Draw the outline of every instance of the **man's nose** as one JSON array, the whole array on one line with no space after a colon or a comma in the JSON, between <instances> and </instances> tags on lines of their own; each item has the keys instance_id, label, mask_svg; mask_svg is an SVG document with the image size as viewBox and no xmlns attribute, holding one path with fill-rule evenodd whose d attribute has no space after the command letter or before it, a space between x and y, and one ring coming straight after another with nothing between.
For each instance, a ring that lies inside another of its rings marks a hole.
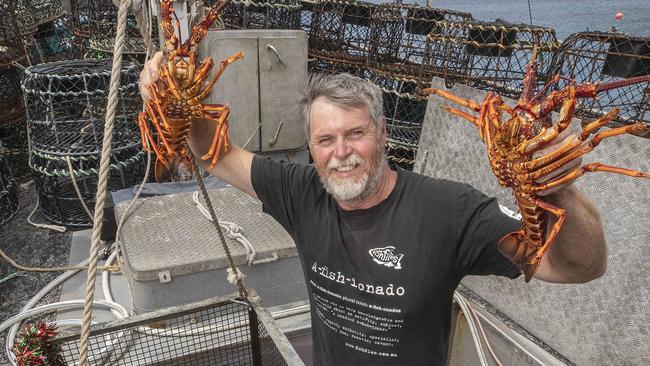
<instances>
[{"instance_id":1,"label":"man's nose","mask_svg":"<svg viewBox=\"0 0 650 366\"><path fill-rule=\"evenodd\" d=\"M346 138L337 138L335 144L334 151L335 157L340 158L347 157L352 151L351 147Z\"/></svg>"}]
</instances>

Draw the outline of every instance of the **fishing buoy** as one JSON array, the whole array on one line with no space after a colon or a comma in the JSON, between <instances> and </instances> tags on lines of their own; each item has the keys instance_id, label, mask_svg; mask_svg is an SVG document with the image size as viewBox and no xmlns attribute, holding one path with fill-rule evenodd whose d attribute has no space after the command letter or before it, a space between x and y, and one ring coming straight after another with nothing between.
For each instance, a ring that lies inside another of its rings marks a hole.
<instances>
[{"instance_id":1,"label":"fishing buoy","mask_svg":"<svg viewBox=\"0 0 650 366\"><path fill-rule=\"evenodd\" d=\"M617 20L621 20L624 16L625 15L621 12L617 12L615 15L615 19Z\"/></svg>"}]
</instances>

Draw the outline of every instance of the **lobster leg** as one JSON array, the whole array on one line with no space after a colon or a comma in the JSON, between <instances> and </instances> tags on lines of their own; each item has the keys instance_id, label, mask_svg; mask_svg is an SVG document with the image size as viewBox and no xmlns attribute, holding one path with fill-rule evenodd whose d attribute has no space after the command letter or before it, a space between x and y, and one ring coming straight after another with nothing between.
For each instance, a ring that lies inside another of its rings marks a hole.
<instances>
[{"instance_id":1,"label":"lobster leg","mask_svg":"<svg viewBox=\"0 0 650 366\"><path fill-rule=\"evenodd\" d=\"M209 149L207 153L202 156L201 159L206 160L211 159L211 164L208 170L212 170L216 164L222 149L223 145L227 143L227 135L225 134L227 130L227 118L229 114L229 108L226 107L218 120L215 121L217 128L213 137L213 140Z\"/></svg>"},{"instance_id":2,"label":"lobster leg","mask_svg":"<svg viewBox=\"0 0 650 366\"><path fill-rule=\"evenodd\" d=\"M526 162L522 164L523 168L529 171L532 171L540 167L547 165L552 162L561 158L567 154L577 146L581 144L588 137L590 133L606 124L617 116L618 110L614 109L604 116L590 123L584 127L581 133L576 141L570 142L563 146L559 149L545 156Z\"/></svg>"},{"instance_id":3,"label":"lobster leg","mask_svg":"<svg viewBox=\"0 0 650 366\"><path fill-rule=\"evenodd\" d=\"M591 151L599 144L602 139L632 132L642 132L645 128L644 123L640 122L635 124L616 128L598 133L590 140L560 159L530 174L531 179L537 179L549 173L566 164L572 160L581 156ZM636 171L619 168L617 169L622 169L621 174L636 176L646 176L650 177L647 173L636 172ZM635 172L641 175L634 175L626 173L622 171Z\"/></svg>"},{"instance_id":4,"label":"lobster leg","mask_svg":"<svg viewBox=\"0 0 650 366\"><path fill-rule=\"evenodd\" d=\"M143 112L141 112L138 117L138 123L141 133L143 147L145 151L150 152L153 150L157 157L162 155L157 147L154 139L149 128L146 120L147 114Z\"/></svg>"},{"instance_id":5,"label":"lobster leg","mask_svg":"<svg viewBox=\"0 0 650 366\"><path fill-rule=\"evenodd\" d=\"M203 84L208 79L209 73L212 68L214 64L213 60L210 58L206 58L208 59L203 60L201 65L193 80L193 85L186 90L189 95L195 95L200 89Z\"/></svg>"},{"instance_id":6,"label":"lobster leg","mask_svg":"<svg viewBox=\"0 0 650 366\"><path fill-rule=\"evenodd\" d=\"M204 89L204 90L200 92L198 96L194 98L198 101L201 101L206 98L211 91L213 87L227 66L235 61L244 57L242 52L238 52L233 55L222 61L219 66L215 72L214 76Z\"/></svg>"},{"instance_id":7,"label":"lobster leg","mask_svg":"<svg viewBox=\"0 0 650 366\"><path fill-rule=\"evenodd\" d=\"M476 112L479 112L481 108L481 105L471 100L459 97L451 93L440 89L424 88L421 93L424 94L434 94L442 97L455 103L463 106Z\"/></svg>"},{"instance_id":8,"label":"lobster leg","mask_svg":"<svg viewBox=\"0 0 650 366\"><path fill-rule=\"evenodd\" d=\"M602 164L603 163L593 162L574 169L559 178L543 183L537 184L532 188L536 192L540 192L573 181L587 172L596 172L598 171L615 173L635 177L647 178L650 179L650 174L634 170L628 169Z\"/></svg>"},{"instance_id":9,"label":"lobster leg","mask_svg":"<svg viewBox=\"0 0 650 366\"><path fill-rule=\"evenodd\" d=\"M560 121L542 133L529 140L522 143L515 147L514 153L522 155L529 154L542 148L546 145L566 129L570 125L575 107L576 103L575 92L575 88L571 85L568 89L569 98L564 103L560 113L561 117Z\"/></svg>"}]
</instances>

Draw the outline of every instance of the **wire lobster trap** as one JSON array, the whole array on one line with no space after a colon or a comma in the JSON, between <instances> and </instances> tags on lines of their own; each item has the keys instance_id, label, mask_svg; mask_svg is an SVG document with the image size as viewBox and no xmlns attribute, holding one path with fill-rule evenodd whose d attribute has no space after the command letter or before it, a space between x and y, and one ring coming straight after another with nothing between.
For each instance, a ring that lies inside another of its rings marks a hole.
<instances>
[{"instance_id":1,"label":"wire lobster trap","mask_svg":"<svg viewBox=\"0 0 650 366\"><path fill-rule=\"evenodd\" d=\"M105 61L93 60L70 60L37 65L26 69L22 84L27 112L27 123L30 135L32 149L44 153L55 155L86 156L101 153L103 138L103 130L111 71L111 64ZM121 70L121 78L116 111L112 150L117 151L141 144L137 123L137 115L141 106L141 100L137 86L139 69L137 65L124 63Z\"/></svg>"},{"instance_id":2,"label":"wire lobster trap","mask_svg":"<svg viewBox=\"0 0 650 366\"><path fill-rule=\"evenodd\" d=\"M41 201L41 211L51 221L70 226L91 224L82 203L94 201L99 161L102 149L105 117L112 63L95 60L72 60L37 65L27 69L22 83L27 113L27 124L30 141L30 167L34 170L37 190ZM138 182L143 175L143 156L140 137L136 121L141 102L137 86L139 68L133 64L124 64L121 70L121 78L114 122L111 163L110 188L126 188Z\"/></svg>"},{"instance_id":3,"label":"wire lobster trap","mask_svg":"<svg viewBox=\"0 0 650 366\"><path fill-rule=\"evenodd\" d=\"M72 45L72 33L68 25L68 18L66 14L56 19L38 25L36 31L30 34L28 39L32 46L36 48L38 55L39 62L31 62L36 63L43 63L71 59L76 57Z\"/></svg>"},{"instance_id":4,"label":"wire lobster trap","mask_svg":"<svg viewBox=\"0 0 650 366\"><path fill-rule=\"evenodd\" d=\"M341 61L320 58L313 58L308 61L308 69L309 73L316 73L332 75L332 74L347 73L366 79L368 76L368 71L365 64L361 64L349 63Z\"/></svg>"},{"instance_id":5,"label":"wire lobster trap","mask_svg":"<svg viewBox=\"0 0 650 366\"><path fill-rule=\"evenodd\" d=\"M317 0L300 0L301 7L300 10L300 29L304 31L308 34L310 34L311 29L315 21L315 15L314 10L316 3L317 5Z\"/></svg>"},{"instance_id":6,"label":"wire lobster trap","mask_svg":"<svg viewBox=\"0 0 650 366\"><path fill-rule=\"evenodd\" d=\"M324 0L316 3L313 8L314 16L309 35L309 50L310 56L329 60L358 65L364 65L367 61L369 49L369 40L371 35L372 17L379 5L358 1L336 0Z\"/></svg>"},{"instance_id":7,"label":"wire lobster trap","mask_svg":"<svg viewBox=\"0 0 650 366\"><path fill-rule=\"evenodd\" d=\"M2 225L11 219L16 213L19 207L19 190L8 162L5 158L5 152L2 141L0 141L0 225Z\"/></svg>"},{"instance_id":8,"label":"wire lobster trap","mask_svg":"<svg viewBox=\"0 0 650 366\"><path fill-rule=\"evenodd\" d=\"M650 75L650 37L634 36L616 33L588 32L574 33L564 41L557 54L558 59L556 73L573 80L579 84L584 83L610 82L638 76ZM586 119L593 119L598 118L615 108L621 109L615 122L622 124L627 124L642 121L650 124L650 82L631 85L599 93L596 98L589 98L579 99L576 108L576 115ZM558 82L557 88L565 87L569 81L564 79Z\"/></svg>"},{"instance_id":9,"label":"wire lobster trap","mask_svg":"<svg viewBox=\"0 0 650 366\"><path fill-rule=\"evenodd\" d=\"M71 14L71 24L74 48L78 53L95 58L112 58L118 18L117 17L118 8L114 5L113 0L70 0ZM130 13L127 17L125 40L123 52L126 59L143 62L146 54L146 46L140 32L135 16ZM153 18L149 33L154 41L158 39L158 29L157 22Z\"/></svg>"},{"instance_id":10,"label":"wire lobster trap","mask_svg":"<svg viewBox=\"0 0 650 366\"><path fill-rule=\"evenodd\" d=\"M11 124L0 127L0 140L4 141L4 149L3 154L13 173L14 178L19 182L24 182L32 178L32 172L29 166L29 160L28 141L26 127L26 119L23 111L22 117ZM22 99L20 103L22 106Z\"/></svg>"},{"instance_id":11,"label":"wire lobster trap","mask_svg":"<svg viewBox=\"0 0 650 366\"><path fill-rule=\"evenodd\" d=\"M448 83L460 83L484 90L494 91L506 97L517 98L520 94L527 64L532 58L533 50L537 50L537 86L544 85L552 77L554 56L559 46L554 29L536 26L501 23L471 22L456 22L443 21L436 23L439 32L429 34L430 49L425 58L425 72L443 78Z\"/></svg>"},{"instance_id":12,"label":"wire lobster trap","mask_svg":"<svg viewBox=\"0 0 650 366\"><path fill-rule=\"evenodd\" d=\"M14 1L15 5L16 20L20 29L22 34L28 34L37 30L39 25L52 21L60 17L64 14L64 10L60 0L9 0Z\"/></svg>"},{"instance_id":13,"label":"wire lobster trap","mask_svg":"<svg viewBox=\"0 0 650 366\"><path fill-rule=\"evenodd\" d=\"M275 0L261 1L239 0L231 0L223 9L221 16L225 24L226 29L300 29L300 13L301 5L298 0Z\"/></svg>"},{"instance_id":14,"label":"wire lobster trap","mask_svg":"<svg viewBox=\"0 0 650 366\"><path fill-rule=\"evenodd\" d=\"M379 7L373 16L373 28L370 40L370 51L368 59L368 67L374 71L384 73L394 78L401 78L429 83L433 75L423 72L430 69L424 67L424 61L431 50L431 44L427 36L431 33L437 34L442 31L436 24L441 21L454 22L458 23L471 22L473 18L470 13L420 6L416 4L407 4L395 3Z\"/></svg>"},{"instance_id":15,"label":"wire lobster trap","mask_svg":"<svg viewBox=\"0 0 650 366\"><path fill-rule=\"evenodd\" d=\"M381 88L383 92L384 115L386 122L387 136L386 153L389 164L395 169L412 170L415 161L427 104L427 98L420 94L423 85L418 81L412 81L387 77L383 74L371 72L369 80Z\"/></svg>"},{"instance_id":16,"label":"wire lobster trap","mask_svg":"<svg viewBox=\"0 0 650 366\"><path fill-rule=\"evenodd\" d=\"M95 202L99 177L100 163L100 155L72 156L51 155L32 149L30 160L30 165L34 172L34 178L40 202L40 211L47 220L62 225L73 227L91 226L94 213ZM145 152L138 146L111 152L107 182L107 191L114 191L130 187L142 182L145 172Z\"/></svg>"},{"instance_id":17,"label":"wire lobster trap","mask_svg":"<svg viewBox=\"0 0 650 366\"><path fill-rule=\"evenodd\" d=\"M3 1L0 4L0 69L10 68L13 62L22 60L26 56L18 26L15 19L13 4L11 2Z\"/></svg>"},{"instance_id":18,"label":"wire lobster trap","mask_svg":"<svg viewBox=\"0 0 650 366\"><path fill-rule=\"evenodd\" d=\"M174 307L98 325L91 325L88 355L88 362L93 365L109 365L113 366L130 365L170 366L175 365L224 365L239 366L252 365L257 366L304 365L285 336L275 325L271 316L256 299L242 300L232 295L214 298L192 304ZM80 340L80 332L63 332L51 340L51 344L62 346L64 358L68 364L75 364L79 356Z\"/></svg>"}]
</instances>

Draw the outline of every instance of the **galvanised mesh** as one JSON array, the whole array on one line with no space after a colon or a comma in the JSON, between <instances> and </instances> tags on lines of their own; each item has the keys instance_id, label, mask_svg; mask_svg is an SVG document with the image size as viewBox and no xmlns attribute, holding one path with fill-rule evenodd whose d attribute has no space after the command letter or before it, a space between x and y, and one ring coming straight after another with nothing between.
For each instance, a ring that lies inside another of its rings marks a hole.
<instances>
[{"instance_id":1,"label":"galvanised mesh","mask_svg":"<svg viewBox=\"0 0 650 366\"><path fill-rule=\"evenodd\" d=\"M12 61L19 61L25 58L25 51L23 47L22 40L16 20L13 3L8 1L2 1L0 4L0 68L4 69L11 66Z\"/></svg>"},{"instance_id":2,"label":"galvanised mesh","mask_svg":"<svg viewBox=\"0 0 650 366\"><path fill-rule=\"evenodd\" d=\"M440 33L441 29L436 24L441 21L458 22L469 22L473 19L470 13L420 6L416 4L404 4L396 3L382 6L374 12L372 34L370 38L370 50L368 58L368 68L390 74L393 77L430 82L432 75L425 73L424 60L432 49L427 35L431 33Z\"/></svg>"},{"instance_id":3,"label":"galvanised mesh","mask_svg":"<svg viewBox=\"0 0 650 366\"><path fill-rule=\"evenodd\" d=\"M309 32L309 51L310 57L315 57L355 64L365 64L368 56L373 14L379 5L358 1L336 0L318 1L313 7L314 21Z\"/></svg>"},{"instance_id":4,"label":"galvanised mesh","mask_svg":"<svg viewBox=\"0 0 650 366\"><path fill-rule=\"evenodd\" d=\"M254 366L297 365L302 364L284 336L276 330L272 333L269 328L273 323L268 321L269 316L258 306L231 297L211 299L199 303L166 309L152 313L140 315L91 327L88 357L89 364L104 365L192 366L209 365ZM63 332L51 342L62 346L65 358L68 364L75 364L78 360L80 344L78 332L70 333Z\"/></svg>"},{"instance_id":5,"label":"galvanised mesh","mask_svg":"<svg viewBox=\"0 0 650 366\"><path fill-rule=\"evenodd\" d=\"M566 39L558 51L558 59L556 73L570 79L575 80L578 84L587 83L610 82L637 76L650 75L650 37L633 36L617 33L583 32L573 34ZM627 86L601 93L595 98L579 99L576 111L576 115L586 119L592 119L597 118L614 108L619 108L620 112L616 122L625 124L643 121L650 124L650 82ZM557 88L565 87L569 81L563 79L558 82Z\"/></svg>"},{"instance_id":6,"label":"galvanised mesh","mask_svg":"<svg viewBox=\"0 0 650 366\"><path fill-rule=\"evenodd\" d=\"M39 25L52 21L60 17L64 14L64 10L60 0L8 0L14 2L14 7L16 15L16 20L20 29L23 34L28 34L36 31Z\"/></svg>"},{"instance_id":7,"label":"galvanised mesh","mask_svg":"<svg viewBox=\"0 0 650 366\"><path fill-rule=\"evenodd\" d=\"M500 23L439 21L435 24L439 31L428 35L431 47L424 60L425 72L444 79L448 83L460 83L483 90L494 91L504 96L516 98L520 94L526 67L532 56L533 49L537 49L537 60L538 64L536 84L541 87L552 77L554 56L559 46L554 29L535 26Z\"/></svg>"},{"instance_id":8,"label":"galvanised mesh","mask_svg":"<svg viewBox=\"0 0 650 366\"><path fill-rule=\"evenodd\" d=\"M92 226L92 219L84 209L81 199L90 211L94 211L99 173L100 158L99 154L81 156L68 156L52 155L38 151L32 150L30 162L40 201L40 210L44 217L50 221L58 224L72 227L87 226ZM114 191L134 186L142 181L145 171L145 155L139 146L126 149L112 151L107 181L107 191ZM80 192L75 189L75 183Z\"/></svg>"},{"instance_id":9,"label":"galvanised mesh","mask_svg":"<svg viewBox=\"0 0 650 366\"><path fill-rule=\"evenodd\" d=\"M3 147L2 141L0 141L0 225L2 225L13 217L19 208L19 190L9 165L5 157L5 151Z\"/></svg>"},{"instance_id":10,"label":"galvanised mesh","mask_svg":"<svg viewBox=\"0 0 650 366\"><path fill-rule=\"evenodd\" d=\"M231 0L222 11L221 16L227 29L300 29L300 11L301 5L298 0L279 0L259 1Z\"/></svg>"},{"instance_id":11,"label":"galvanised mesh","mask_svg":"<svg viewBox=\"0 0 650 366\"><path fill-rule=\"evenodd\" d=\"M111 69L111 63L106 61L90 60L71 60L38 65L26 69L22 84L27 112L27 123L30 134L32 150L53 155L80 156L100 154L103 140L103 132ZM124 64L121 71L121 78L115 117L112 150L117 151L141 144L137 123L137 116L142 104L137 85L139 69L135 64Z\"/></svg>"},{"instance_id":12,"label":"galvanised mesh","mask_svg":"<svg viewBox=\"0 0 650 366\"><path fill-rule=\"evenodd\" d=\"M387 128L387 137L386 154L390 165L395 169L412 170L420 138L420 133L426 110L427 99L420 94L422 83L401 79L395 79L382 73L370 72L370 81L379 86L383 91L384 114Z\"/></svg>"}]
</instances>

